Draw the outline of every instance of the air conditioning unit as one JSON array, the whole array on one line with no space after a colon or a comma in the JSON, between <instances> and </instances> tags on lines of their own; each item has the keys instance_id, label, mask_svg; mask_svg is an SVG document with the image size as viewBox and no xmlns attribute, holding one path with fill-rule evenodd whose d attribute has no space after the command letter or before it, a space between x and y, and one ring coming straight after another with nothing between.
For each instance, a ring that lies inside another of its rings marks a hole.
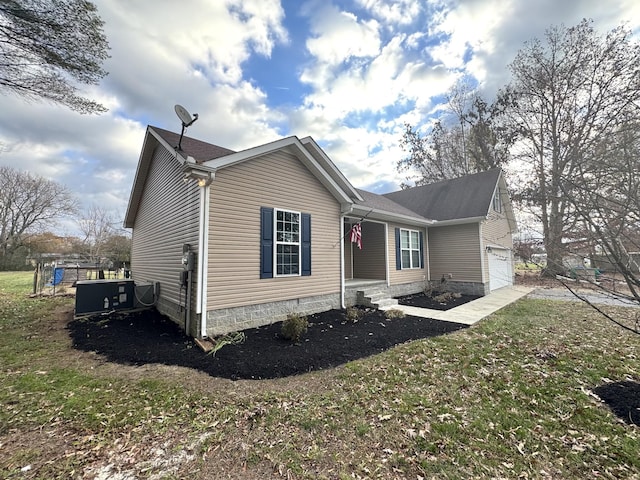
<instances>
[{"instance_id":1,"label":"air conditioning unit","mask_svg":"<svg viewBox=\"0 0 640 480\"><path fill-rule=\"evenodd\" d=\"M121 310L132 309L134 306L134 291L135 287L133 279L105 280L96 280L78 281L76 285L75 310L75 316L98 314Z\"/></svg>"}]
</instances>

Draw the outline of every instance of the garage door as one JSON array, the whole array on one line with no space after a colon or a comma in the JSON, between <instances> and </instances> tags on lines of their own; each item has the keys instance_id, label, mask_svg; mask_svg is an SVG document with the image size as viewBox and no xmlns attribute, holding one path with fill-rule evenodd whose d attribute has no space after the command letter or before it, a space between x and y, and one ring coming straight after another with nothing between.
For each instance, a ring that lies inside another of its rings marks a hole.
<instances>
[{"instance_id":1,"label":"garage door","mask_svg":"<svg viewBox=\"0 0 640 480\"><path fill-rule=\"evenodd\" d=\"M513 270L511 256L511 251L507 249L493 248L488 253L489 277L491 291L507 286L513 285Z\"/></svg>"}]
</instances>

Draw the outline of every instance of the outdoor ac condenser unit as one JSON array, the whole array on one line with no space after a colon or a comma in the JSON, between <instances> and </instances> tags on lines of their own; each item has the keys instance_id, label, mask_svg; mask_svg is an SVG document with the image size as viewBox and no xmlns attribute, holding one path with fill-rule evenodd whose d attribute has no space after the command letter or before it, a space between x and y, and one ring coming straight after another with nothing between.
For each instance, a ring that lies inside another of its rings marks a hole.
<instances>
[{"instance_id":1,"label":"outdoor ac condenser unit","mask_svg":"<svg viewBox=\"0 0 640 480\"><path fill-rule=\"evenodd\" d=\"M134 281L131 279L122 279L118 280L96 280L78 281L76 285L75 310L75 316L98 314L121 310L132 309L134 305Z\"/></svg>"}]
</instances>

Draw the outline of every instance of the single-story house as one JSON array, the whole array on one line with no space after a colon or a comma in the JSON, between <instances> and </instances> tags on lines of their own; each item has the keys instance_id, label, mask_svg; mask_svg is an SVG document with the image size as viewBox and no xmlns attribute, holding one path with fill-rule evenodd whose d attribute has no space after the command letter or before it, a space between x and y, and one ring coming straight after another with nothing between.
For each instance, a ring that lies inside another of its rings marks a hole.
<instances>
[{"instance_id":1,"label":"single-story house","mask_svg":"<svg viewBox=\"0 0 640 480\"><path fill-rule=\"evenodd\" d=\"M500 168L458 179L381 195L354 188L312 137L300 138L293 136L237 152L178 134L156 127L147 127L125 219L124 226L132 229L131 271L135 282L154 282L157 310L183 325L189 334L201 338L280 321L292 312L307 314L364 303L378 304L387 298L421 291L430 283L445 281L448 289L482 295L513 282L512 234L516 227L503 175Z\"/></svg>"}]
</instances>

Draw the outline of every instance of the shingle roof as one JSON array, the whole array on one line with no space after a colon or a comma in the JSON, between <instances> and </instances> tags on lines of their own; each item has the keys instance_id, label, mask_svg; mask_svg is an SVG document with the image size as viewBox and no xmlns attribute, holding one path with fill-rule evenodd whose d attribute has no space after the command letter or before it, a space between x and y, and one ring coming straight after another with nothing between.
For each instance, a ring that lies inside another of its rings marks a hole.
<instances>
[{"instance_id":1,"label":"shingle roof","mask_svg":"<svg viewBox=\"0 0 640 480\"><path fill-rule=\"evenodd\" d=\"M494 191L501 173L501 168L495 168L490 170L450 180L441 181L436 183L411 188L386 194L383 196L427 218L441 221L448 220L483 217L488 214Z\"/></svg>"},{"instance_id":2,"label":"shingle roof","mask_svg":"<svg viewBox=\"0 0 640 480\"><path fill-rule=\"evenodd\" d=\"M363 199L365 201L356 201L355 203L374 210L380 211L412 217L423 220L425 219L417 213L382 195L380 195L360 189L356 189Z\"/></svg>"},{"instance_id":3,"label":"shingle roof","mask_svg":"<svg viewBox=\"0 0 640 480\"><path fill-rule=\"evenodd\" d=\"M232 150L192 138L184 135L181 142L182 152L185 156L192 156L198 164L202 163L209 160L225 156L236 152ZM181 135L175 133L158 127L150 126L150 128L160 135L163 140L173 147L177 147Z\"/></svg>"}]
</instances>

